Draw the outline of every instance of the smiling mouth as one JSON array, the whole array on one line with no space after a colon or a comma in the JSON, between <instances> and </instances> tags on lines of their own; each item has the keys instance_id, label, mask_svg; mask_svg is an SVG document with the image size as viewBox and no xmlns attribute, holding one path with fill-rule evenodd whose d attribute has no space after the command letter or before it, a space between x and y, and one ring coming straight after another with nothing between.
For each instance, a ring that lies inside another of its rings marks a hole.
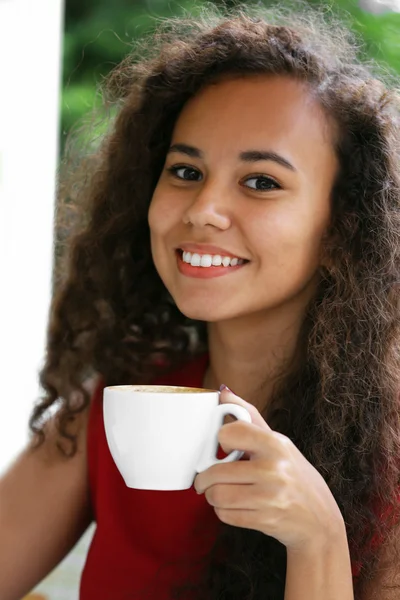
<instances>
[{"instance_id":1,"label":"smiling mouth","mask_svg":"<svg viewBox=\"0 0 400 600\"><path fill-rule=\"evenodd\" d=\"M250 262L249 260L230 256L206 254L184 252L181 248L176 249L176 253L182 262L188 266L195 268L213 269L220 268L231 268L241 266ZM187 259L190 253L189 263Z\"/></svg>"}]
</instances>

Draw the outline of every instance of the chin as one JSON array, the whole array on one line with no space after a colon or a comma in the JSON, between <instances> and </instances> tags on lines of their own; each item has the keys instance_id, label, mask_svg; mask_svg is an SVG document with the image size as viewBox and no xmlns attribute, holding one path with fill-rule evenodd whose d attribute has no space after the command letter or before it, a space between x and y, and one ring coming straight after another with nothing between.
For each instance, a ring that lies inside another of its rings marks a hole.
<instances>
[{"instance_id":1,"label":"chin","mask_svg":"<svg viewBox=\"0 0 400 600\"><path fill-rule=\"evenodd\" d=\"M215 309L205 306L204 302L197 306L192 302L187 304L183 303L176 302L176 306L183 315L190 319L195 320L209 322L215 322L223 320L227 318L227 316L222 314L220 309L216 308Z\"/></svg>"}]
</instances>

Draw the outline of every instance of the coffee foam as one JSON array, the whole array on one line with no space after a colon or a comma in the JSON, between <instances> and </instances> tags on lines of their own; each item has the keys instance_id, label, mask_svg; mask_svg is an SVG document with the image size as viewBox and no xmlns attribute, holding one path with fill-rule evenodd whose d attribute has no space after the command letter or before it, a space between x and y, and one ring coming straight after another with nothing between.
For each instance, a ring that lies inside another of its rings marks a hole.
<instances>
[{"instance_id":1,"label":"coffee foam","mask_svg":"<svg viewBox=\"0 0 400 600\"><path fill-rule=\"evenodd\" d=\"M119 386L111 386L107 388L107 389L125 392L156 393L173 393L177 394L182 393L210 393L218 391L216 390L207 389L201 388L197 388L174 386L143 385L136 386L134 385L121 385Z\"/></svg>"}]
</instances>

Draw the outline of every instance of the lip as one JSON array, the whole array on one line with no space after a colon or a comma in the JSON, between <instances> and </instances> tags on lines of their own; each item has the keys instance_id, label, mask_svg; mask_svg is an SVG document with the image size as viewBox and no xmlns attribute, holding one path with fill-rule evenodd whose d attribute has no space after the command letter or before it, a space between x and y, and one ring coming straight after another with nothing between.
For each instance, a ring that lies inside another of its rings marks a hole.
<instances>
[{"instance_id":1,"label":"lip","mask_svg":"<svg viewBox=\"0 0 400 600\"><path fill-rule=\"evenodd\" d=\"M244 260L248 260L243 257L239 254L236 254L217 246L208 244L188 243L185 242L176 248L176 250L182 250L186 252L196 253L204 255L205 254L219 255L223 257L240 258Z\"/></svg>"},{"instance_id":2,"label":"lip","mask_svg":"<svg viewBox=\"0 0 400 600\"><path fill-rule=\"evenodd\" d=\"M249 263L245 262L237 266L223 267L224 266L216 267L217 266L206 268L200 267L194 267L189 264L184 262L182 258L182 252L178 248L175 252L176 256L178 270L183 275L187 277L204 280L207 279L213 279L217 277L225 276L245 267Z\"/></svg>"}]
</instances>

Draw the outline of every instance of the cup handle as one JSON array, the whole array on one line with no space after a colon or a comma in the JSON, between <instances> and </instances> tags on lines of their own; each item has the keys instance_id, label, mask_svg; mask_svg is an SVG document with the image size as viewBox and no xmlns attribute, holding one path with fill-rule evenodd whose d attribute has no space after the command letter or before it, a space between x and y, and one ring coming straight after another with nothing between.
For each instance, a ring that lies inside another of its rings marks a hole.
<instances>
[{"instance_id":1,"label":"cup handle","mask_svg":"<svg viewBox=\"0 0 400 600\"><path fill-rule=\"evenodd\" d=\"M199 473L207 469L215 464L231 462L238 460L243 456L244 451L236 450L231 451L225 458L221 459L216 458L217 449L219 444L218 439L218 433L223 423L223 419L225 415L233 415L239 420L250 423L252 422L250 413L244 407L231 403L224 403L217 406L213 415L211 426L211 430L209 434L201 455L196 465L196 472Z\"/></svg>"}]
</instances>

